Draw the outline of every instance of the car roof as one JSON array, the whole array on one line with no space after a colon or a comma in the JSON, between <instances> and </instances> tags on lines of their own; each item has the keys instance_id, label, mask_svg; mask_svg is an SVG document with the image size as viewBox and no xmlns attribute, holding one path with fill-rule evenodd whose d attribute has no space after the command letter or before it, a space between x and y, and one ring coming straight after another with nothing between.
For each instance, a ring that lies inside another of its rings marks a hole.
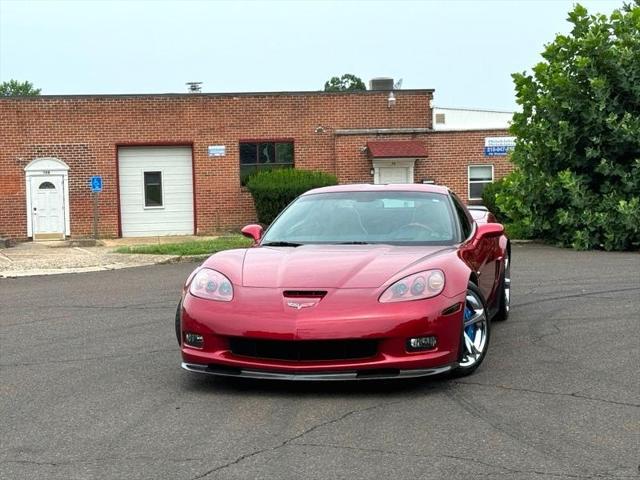
<instances>
[{"instance_id":1,"label":"car roof","mask_svg":"<svg viewBox=\"0 0 640 480\"><path fill-rule=\"evenodd\" d=\"M374 192L397 191L422 192L443 194L444 195L449 195L449 188L430 184L385 184L381 185L365 184L347 184L345 185L338 185L313 189L306 192L304 195L327 193L360 192Z\"/></svg>"}]
</instances>

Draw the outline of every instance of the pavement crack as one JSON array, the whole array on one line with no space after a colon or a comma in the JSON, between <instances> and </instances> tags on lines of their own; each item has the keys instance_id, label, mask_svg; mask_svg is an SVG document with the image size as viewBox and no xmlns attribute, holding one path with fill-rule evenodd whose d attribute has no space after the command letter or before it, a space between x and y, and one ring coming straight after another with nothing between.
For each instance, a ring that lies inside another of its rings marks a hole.
<instances>
[{"instance_id":1,"label":"pavement crack","mask_svg":"<svg viewBox=\"0 0 640 480\"><path fill-rule=\"evenodd\" d=\"M552 324L551 327L553 331L547 333L541 334L532 338L532 343L535 344L539 342L543 339L552 336L558 335L562 333L560 329L556 324Z\"/></svg>"},{"instance_id":2,"label":"pavement crack","mask_svg":"<svg viewBox=\"0 0 640 480\"><path fill-rule=\"evenodd\" d=\"M319 423L308 428L298 434L288 438L276 445L260 449L238 456L235 459L211 469L197 476L191 479L196 480L207 477L212 474L238 464L248 459L266 452L275 451L288 445L294 441L305 436L314 431L321 428L338 423L351 416L404 402L406 400L399 400L392 402L386 402L363 408L353 409L335 418Z\"/></svg>"},{"instance_id":3,"label":"pavement crack","mask_svg":"<svg viewBox=\"0 0 640 480\"><path fill-rule=\"evenodd\" d=\"M539 304L547 302L551 302L557 300L562 300L572 298L578 298L582 297L595 296L603 294L624 292L639 291L640 288L636 287L632 288L622 288L607 290L591 292L584 292L577 294L562 295L553 297L545 298L541 298L532 301L520 303L515 303L511 305L511 308L518 308L530 305Z\"/></svg>"},{"instance_id":4,"label":"pavement crack","mask_svg":"<svg viewBox=\"0 0 640 480\"><path fill-rule=\"evenodd\" d=\"M54 360L50 360L43 362L30 362L18 363L0 364L0 367L4 368L11 367L34 366L40 366L54 364L59 364L83 362L87 361L108 359L109 358L124 358L134 356L146 355L163 352L175 352L177 348L167 348L165 349L160 349L149 351L140 352L125 354L119 354L90 357L70 359Z\"/></svg>"},{"instance_id":5,"label":"pavement crack","mask_svg":"<svg viewBox=\"0 0 640 480\"><path fill-rule=\"evenodd\" d=\"M541 475L551 477L585 479L610 478L636 478L631 476L618 476L606 473L580 474L576 474L525 469L518 469L498 464L491 463L474 458L449 454L418 454L386 449L360 447L332 444L306 443L293 443L294 446L302 446L356 451L368 453L383 454L432 460L435 459L450 459L476 465L480 464L487 467L502 470L498 472L473 472L477 476L492 476L497 475L501 476L506 473L515 474L526 474Z\"/></svg>"},{"instance_id":6,"label":"pavement crack","mask_svg":"<svg viewBox=\"0 0 640 480\"><path fill-rule=\"evenodd\" d=\"M544 395L572 397L615 405L619 405L640 408L640 404L610 400L582 395L578 391L569 393L565 392L554 392L516 387L512 387L504 385L488 384L478 382L464 381L454 381L453 383L457 385L470 385L514 391L517 391Z\"/></svg>"},{"instance_id":7,"label":"pavement crack","mask_svg":"<svg viewBox=\"0 0 640 480\"><path fill-rule=\"evenodd\" d=\"M445 458L452 459L474 464L480 464L492 468L497 468L503 470L503 472L511 472L515 470L501 465L493 464L479 460L475 458L458 456L449 454L418 454L392 450L361 447L349 446L333 444L328 444L308 443L294 443L291 445L299 446L303 446L327 448L341 449L372 453L385 454L400 456L429 459L438 458Z\"/></svg>"},{"instance_id":8,"label":"pavement crack","mask_svg":"<svg viewBox=\"0 0 640 480\"><path fill-rule=\"evenodd\" d=\"M124 456L126 457L112 456L100 457L92 459L78 460L65 460L56 462L50 461L24 460L14 460L12 459L0 461L0 464L10 464L35 465L40 466L63 467L67 466L91 464L98 465L105 462L114 461L151 461L155 462L160 461L176 463L200 462L205 459L199 458L192 458L188 457L184 458L178 458L158 457L146 455L140 455L138 456Z\"/></svg>"}]
</instances>

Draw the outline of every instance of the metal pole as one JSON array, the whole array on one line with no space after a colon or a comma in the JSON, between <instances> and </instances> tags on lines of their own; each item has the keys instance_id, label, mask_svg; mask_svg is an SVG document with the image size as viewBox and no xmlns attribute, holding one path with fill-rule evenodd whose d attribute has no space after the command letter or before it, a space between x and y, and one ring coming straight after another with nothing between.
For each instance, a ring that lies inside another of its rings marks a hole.
<instances>
[{"instance_id":1,"label":"metal pole","mask_svg":"<svg viewBox=\"0 0 640 480\"><path fill-rule=\"evenodd\" d=\"M96 192L92 192L93 200L93 235L94 239L98 240L98 193Z\"/></svg>"}]
</instances>

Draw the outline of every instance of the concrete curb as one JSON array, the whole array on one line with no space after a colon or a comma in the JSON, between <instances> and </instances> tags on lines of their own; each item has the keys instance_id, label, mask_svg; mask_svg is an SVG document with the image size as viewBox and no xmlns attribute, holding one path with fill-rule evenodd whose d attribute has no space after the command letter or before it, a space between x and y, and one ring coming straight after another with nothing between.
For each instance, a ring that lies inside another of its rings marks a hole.
<instances>
[{"instance_id":1,"label":"concrete curb","mask_svg":"<svg viewBox=\"0 0 640 480\"><path fill-rule=\"evenodd\" d=\"M32 269L0 272L0 279L6 278L6 279L27 277L34 276L46 276L63 274L84 273L102 271L107 271L156 265L196 262L200 262L206 260L211 254L205 254L203 255L186 255L182 256L178 255L166 256L166 258L157 258L151 261L142 261L134 263L116 263L83 267L56 268L54 269Z\"/></svg>"},{"instance_id":2,"label":"concrete curb","mask_svg":"<svg viewBox=\"0 0 640 480\"><path fill-rule=\"evenodd\" d=\"M155 261L143 262L139 262L130 264L124 263L118 263L80 267L61 268L51 269L32 269L11 271L0 273L0 279L5 278L17 278L35 276L46 276L63 274L80 273L117 270L122 269L149 266L153 265L175 263L175 258L168 258L166 259L159 259Z\"/></svg>"}]
</instances>

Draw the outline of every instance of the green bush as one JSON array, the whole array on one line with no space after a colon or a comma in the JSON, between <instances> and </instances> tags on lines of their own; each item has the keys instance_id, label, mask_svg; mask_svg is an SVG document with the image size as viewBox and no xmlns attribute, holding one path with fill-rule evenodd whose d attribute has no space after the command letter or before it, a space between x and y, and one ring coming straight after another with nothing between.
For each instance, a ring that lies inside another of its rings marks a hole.
<instances>
[{"instance_id":1,"label":"green bush","mask_svg":"<svg viewBox=\"0 0 640 480\"><path fill-rule=\"evenodd\" d=\"M336 176L327 173L295 169L273 169L260 171L249 177L246 184L254 200L258 221L264 224L270 224L283 209L297 197L310 189L338 184Z\"/></svg>"},{"instance_id":2,"label":"green bush","mask_svg":"<svg viewBox=\"0 0 640 480\"><path fill-rule=\"evenodd\" d=\"M505 181L504 178L486 185L482 194L483 205L489 209L496 217L499 222L504 223L506 222L508 218L497 205L496 200L497 195L505 192Z\"/></svg>"},{"instance_id":3,"label":"green bush","mask_svg":"<svg viewBox=\"0 0 640 480\"><path fill-rule=\"evenodd\" d=\"M560 245L581 249L631 250L640 248L640 87L640 3L631 2L607 15L589 15L585 8L577 4L569 14L570 33L556 36L554 41L546 45L542 61L533 67L532 72L514 74L516 94L521 111L514 114L511 131L517 139L511 159L518 169L494 197L499 210L532 236Z\"/></svg>"}]
</instances>

